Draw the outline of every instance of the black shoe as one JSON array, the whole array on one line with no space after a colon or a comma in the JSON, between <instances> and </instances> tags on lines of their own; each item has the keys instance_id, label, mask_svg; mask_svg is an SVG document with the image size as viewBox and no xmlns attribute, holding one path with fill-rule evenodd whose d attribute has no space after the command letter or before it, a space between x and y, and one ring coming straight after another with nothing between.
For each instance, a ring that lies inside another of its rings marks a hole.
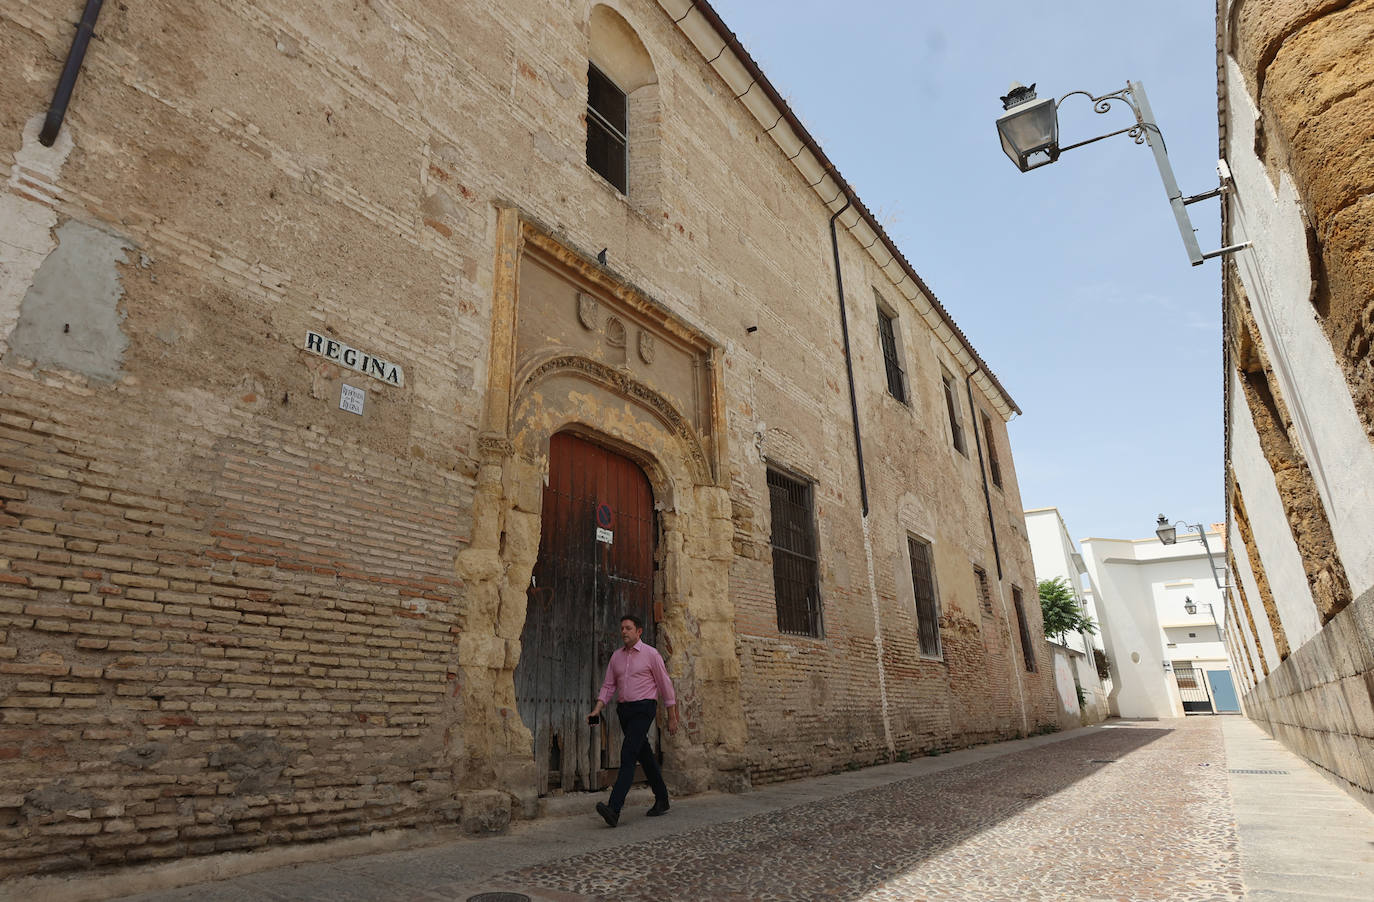
<instances>
[{"instance_id":1,"label":"black shoe","mask_svg":"<svg viewBox=\"0 0 1374 902\"><path fill-rule=\"evenodd\" d=\"M611 808L605 803L598 802L595 807L597 812L605 821L609 827L615 828L618 823L619 813Z\"/></svg>"},{"instance_id":2,"label":"black shoe","mask_svg":"<svg viewBox=\"0 0 1374 902\"><path fill-rule=\"evenodd\" d=\"M653 806L647 811L646 816L653 817L660 816L668 812L670 806L668 800L656 800Z\"/></svg>"}]
</instances>

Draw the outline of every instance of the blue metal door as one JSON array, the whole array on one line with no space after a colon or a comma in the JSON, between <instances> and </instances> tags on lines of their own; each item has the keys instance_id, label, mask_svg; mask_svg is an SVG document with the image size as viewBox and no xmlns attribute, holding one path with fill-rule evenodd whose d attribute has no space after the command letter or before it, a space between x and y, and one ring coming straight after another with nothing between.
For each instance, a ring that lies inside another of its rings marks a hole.
<instances>
[{"instance_id":1,"label":"blue metal door","mask_svg":"<svg viewBox=\"0 0 1374 902\"><path fill-rule=\"evenodd\" d=\"M1216 711L1221 712L1239 712L1240 708L1231 673L1227 671L1207 671L1207 677L1211 688Z\"/></svg>"}]
</instances>

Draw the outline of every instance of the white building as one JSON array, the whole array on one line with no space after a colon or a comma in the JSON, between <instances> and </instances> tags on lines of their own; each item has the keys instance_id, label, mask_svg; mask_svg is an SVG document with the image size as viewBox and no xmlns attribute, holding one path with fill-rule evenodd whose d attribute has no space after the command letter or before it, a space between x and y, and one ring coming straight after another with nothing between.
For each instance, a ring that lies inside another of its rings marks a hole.
<instances>
[{"instance_id":1,"label":"white building","mask_svg":"<svg viewBox=\"0 0 1374 902\"><path fill-rule=\"evenodd\" d=\"M1077 600L1094 622L1100 623L1090 577L1084 559L1075 546L1057 508L1049 507L1025 511L1025 519L1037 581L1063 579L1072 589ZM1058 660L1061 656L1069 667L1075 686L1083 690L1083 717L1088 722L1100 722L1110 714L1110 682L1099 678L1094 651L1106 653L1102 636L1076 632L1049 640L1056 656L1056 678L1059 679Z\"/></svg>"},{"instance_id":2,"label":"white building","mask_svg":"<svg viewBox=\"0 0 1374 902\"><path fill-rule=\"evenodd\" d=\"M1200 535L1179 533L1175 544L1166 546L1156 537L1145 539L1088 538L1080 540L1112 670L1111 711L1125 718L1152 718L1182 716L1186 713L1240 710L1224 644L1225 602ZM1222 526L1214 525L1205 532L1214 559L1220 567L1225 554Z\"/></svg>"}]
</instances>

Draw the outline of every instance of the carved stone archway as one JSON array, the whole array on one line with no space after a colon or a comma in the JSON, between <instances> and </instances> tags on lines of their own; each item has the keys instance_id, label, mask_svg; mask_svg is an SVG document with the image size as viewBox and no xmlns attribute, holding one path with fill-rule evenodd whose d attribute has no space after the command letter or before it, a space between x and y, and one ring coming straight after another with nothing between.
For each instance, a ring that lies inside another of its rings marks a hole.
<instances>
[{"instance_id":1,"label":"carved stone archway","mask_svg":"<svg viewBox=\"0 0 1374 902\"><path fill-rule=\"evenodd\" d=\"M563 429L585 432L641 464L653 485L661 532L655 599L660 642L678 692L685 729L666 744L667 778L680 791L746 786L744 724L728 577L733 531L728 491L720 476L724 457L719 347L666 308L512 209L498 210L498 247L494 285L492 336L471 543L457 559L467 598L464 632L459 641L463 721L453 763L458 789L501 788L521 798L529 815L537 809L530 734L516 712L513 677L526 610L526 592L539 550L540 510L550 436Z\"/></svg>"}]
</instances>

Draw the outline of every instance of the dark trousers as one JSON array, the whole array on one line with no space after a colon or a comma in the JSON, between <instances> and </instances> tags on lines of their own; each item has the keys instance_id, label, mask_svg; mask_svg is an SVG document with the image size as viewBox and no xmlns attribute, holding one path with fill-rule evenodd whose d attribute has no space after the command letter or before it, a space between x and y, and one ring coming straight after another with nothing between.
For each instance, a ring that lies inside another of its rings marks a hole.
<instances>
[{"instance_id":1,"label":"dark trousers","mask_svg":"<svg viewBox=\"0 0 1374 902\"><path fill-rule=\"evenodd\" d=\"M648 731L655 721L657 702L653 699L617 703L617 713L624 736L621 751L618 775L608 803L615 812L620 812L633 781L636 763L641 765L657 800L667 802L668 791L647 736Z\"/></svg>"}]
</instances>

